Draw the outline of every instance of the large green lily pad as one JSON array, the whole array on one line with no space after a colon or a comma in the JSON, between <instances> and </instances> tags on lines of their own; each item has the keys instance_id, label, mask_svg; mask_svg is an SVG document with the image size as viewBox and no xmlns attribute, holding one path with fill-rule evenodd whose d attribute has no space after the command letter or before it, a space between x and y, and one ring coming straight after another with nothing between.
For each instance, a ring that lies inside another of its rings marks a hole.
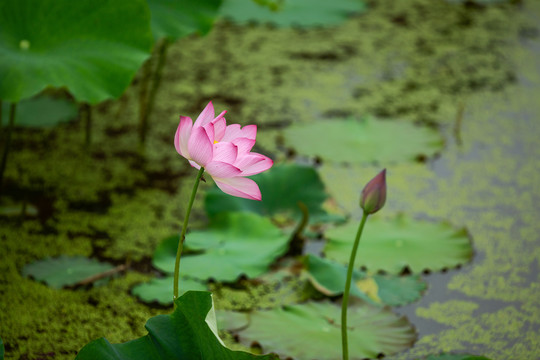
<instances>
[{"instance_id":1,"label":"large green lily pad","mask_svg":"<svg viewBox=\"0 0 540 360\"><path fill-rule=\"evenodd\" d=\"M427 287L426 283L417 275L407 276L385 275L369 275L364 272L355 270L353 273L353 280L351 284L350 294L374 304L383 305L398 306L410 303L417 300L421 297L422 293ZM343 293L346 281L347 268L341 264L336 263L313 255L306 256L306 265L310 280L316 289L328 296L337 296Z\"/></svg>"},{"instance_id":2,"label":"large green lily pad","mask_svg":"<svg viewBox=\"0 0 540 360\"><path fill-rule=\"evenodd\" d=\"M133 295L137 296L142 301L148 303L157 302L162 305L169 305L173 303L173 288L174 280L173 276L168 276L163 278L156 278L152 279L148 282L136 285L131 291ZM181 278L179 282L179 290L181 295L188 291L206 291L207 289L206 285L199 281L187 278Z\"/></svg>"},{"instance_id":3,"label":"large green lily pad","mask_svg":"<svg viewBox=\"0 0 540 360\"><path fill-rule=\"evenodd\" d=\"M185 245L188 249L197 251L197 253L182 256L180 268L181 275L203 280L212 279L220 281L236 281L242 274L252 279L266 272L273 261L287 251L289 238L268 219L252 213L222 213L211 220L209 227L205 230L194 231L187 234ZM153 259L154 266L167 273L173 273L178 239L174 238L168 238L156 249Z\"/></svg>"},{"instance_id":4,"label":"large green lily pad","mask_svg":"<svg viewBox=\"0 0 540 360\"><path fill-rule=\"evenodd\" d=\"M332 1L318 0L289 0L275 1L276 6L261 6L254 1L236 0L225 0L221 10L221 14L237 23L244 24L253 22L266 23L270 23L282 27L289 26L308 27L330 25L336 25L345 21L350 15L365 12L366 6L364 2L360 0L336 0Z\"/></svg>"},{"instance_id":5,"label":"large green lily pad","mask_svg":"<svg viewBox=\"0 0 540 360\"><path fill-rule=\"evenodd\" d=\"M298 204L300 202L307 206L311 220L327 216L326 211L321 207L328 196L323 183L315 169L311 167L292 164L274 165L269 171L251 177L259 186L262 196L262 201L255 201L231 196L224 193L216 187L208 191L205 200L205 207L207 214L211 217L223 212L232 211L247 211L266 216L283 216L287 218L302 218L302 213Z\"/></svg>"},{"instance_id":6,"label":"large green lily pad","mask_svg":"<svg viewBox=\"0 0 540 360\"><path fill-rule=\"evenodd\" d=\"M257 359L266 360L276 359L275 355L268 355L258 356L239 351L233 351L225 347L218 337L212 298L210 292L201 292L189 291L175 301L175 311L170 315L160 315L149 319L145 326L148 331L148 335L122 344L111 344L104 338L93 341L85 346L77 355L76 360L94 360L98 359L117 360L206 360L210 359L239 360Z\"/></svg>"},{"instance_id":7,"label":"large green lily pad","mask_svg":"<svg viewBox=\"0 0 540 360\"><path fill-rule=\"evenodd\" d=\"M223 0L186 0L182 1L176 0L147 0L151 13L151 26L153 35L155 40L165 37L173 41L196 32L203 34L208 33L212 27L221 4Z\"/></svg>"},{"instance_id":8,"label":"large green lily pad","mask_svg":"<svg viewBox=\"0 0 540 360\"><path fill-rule=\"evenodd\" d=\"M28 276L45 283L52 288L60 288L77 284L77 283L90 277L107 271L113 269L113 265L107 263L103 263L96 260L80 256L73 257L63 256L56 258L47 258L24 266L22 272L23 276Z\"/></svg>"},{"instance_id":9,"label":"large green lily pad","mask_svg":"<svg viewBox=\"0 0 540 360\"><path fill-rule=\"evenodd\" d=\"M355 264L366 267L370 271L382 270L392 274L400 273L405 267L415 273L427 270L435 271L455 267L470 260L473 252L470 240L465 229L457 230L447 223L437 223L414 220L407 216L401 214L390 220L379 217L370 217L366 224L359 246ZM324 251L327 257L342 263L348 263L358 224L350 223L327 231L326 236L329 240Z\"/></svg>"},{"instance_id":10,"label":"large green lily pad","mask_svg":"<svg viewBox=\"0 0 540 360\"><path fill-rule=\"evenodd\" d=\"M319 157L326 161L338 163L358 163L415 161L418 157L432 156L442 149L443 138L436 130L426 127L420 127L408 122L400 121L379 120L369 117L365 117L359 120L353 119L336 119L320 121L307 124L295 124L284 130L284 138L287 146L291 147L300 155Z\"/></svg>"},{"instance_id":11,"label":"large green lily pad","mask_svg":"<svg viewBox=\"0 0 540 360\"><path fill-rule=\"evenodd\" d=\"M25 127L52 127L56 125L76 119L78 115L78 108L76 104L66 99L61 99L43 96L23 100L17 104L15 119L15 125ZM2 108L2 119L8 119L9 113L9 107L5 102ZM6 122L1 125L5 126Z\"/></svg>"},{"instance_id":12,"label":"large green lily pad","mask_svg":"<svg viewBox=\"0 0 540 360\"><path fill-rule=\"evenodd\" d=\"M0 99L15 102L33 95L49 86L58 87L67 87L77 100L94 104L110 98L117 98L122 94L143 62L148 57L152 43L150 28L150 14L145 0L120 0L114 1L92 0L55 0L43 1L21 0L5 0L0 3L0 22L2 29L0 36Z\"/></svg>"},{"instance_id":13,"label":"large green lily pad","mask_svg":"<svg viewBox=\"0 0 540 360\"><path fill-rule=\"evenodd\" d=\"M340 324L341 308L334 304L327 302L319 303L311 302L305 304L288 306L265 311L257 311L249 314L249 326L243 330L239 331L240 340L248 344L255 341L260 344L264 350L272 350L284 358L330 360L341 359L341 331ZM361 307L348 307L349 344L350 360L358 360L368 358L376 358L380 354L390 355L404 350L412 346L416 338L415 331L409 322L403 317L398 317L386 308L365 305Z\"/></svg>"}]
</instances>

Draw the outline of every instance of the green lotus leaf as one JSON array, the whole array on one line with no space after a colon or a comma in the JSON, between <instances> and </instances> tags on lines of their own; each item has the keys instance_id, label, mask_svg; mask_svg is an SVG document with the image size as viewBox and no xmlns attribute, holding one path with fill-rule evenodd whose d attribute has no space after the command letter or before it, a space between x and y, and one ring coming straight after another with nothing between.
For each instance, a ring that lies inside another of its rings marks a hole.
<instances>
[{"instance_id":1,"label":"green lotus leaf","mask_svg":"<svg viewBox=\"0 0 540 360\"><path fill-rule=\"evenodd\" d=\"M383 270L391 274L398 274L406 268L415 273L427 270L435 271L455 267L468 261L472 258L473 251L469 237L465 229L457 230L447 223L437 223L414 220L407 216L402 214L390 220L375 216L368 219L359 245L355 265L364 266L371 271ZM342 263L348 263L358 224L351 223L328 230L325 235L329 240L324 251L327 257Z\"/></svg>"},{"instance_id":2,"label":"green lotus leaf","mask_svg":"<svg viewBox=\"0 0 540 360\"><path fill-rule=\"evenodd\" d=\"M0 22L2 29L0 37L0 98L14 103L38 93L47 87L67 87L77 100L94 104L110 98L117 98L122 94L143 62L149 55L152 43L150 28L150 14L145 0L119 0L115 1L95 0L53 0L43 1L21 0L5 0L0 3Z\"/></svg>"},{"instance_id":3,"label":"green lotus leaf","mask_svg":"<svg viewBox=\"0 0 540 360\"><path fill-rule=\"evenodd\" d=\"M352 14L358 14L366 11L366 6L364 2L360 0L336 0L332 1L316 0L286 0L278 1L275 6L261 6L253 1L237 0L225 0L221 10L221 14L239 24L246 24L254 22L263 23L270 23L282 27L291 26L306 27L336 25L342 23Z\"/></svg>"},{"instance_id":4,"label":"green lotus leaf","mask_svg":"<svg viewBox=\"0 0 540 360\"><path fill-rule=\"evenodd\" d=\"M211 220L208 229L204 230L193 231L187 234L185 243L186 249L199 251L198 253L182 256L180 270L182 275L202 280L213 279L220 281L232 282L242 275L252 278L256 277L266 272L275 259L287 252L289 238L268 219L252 213L222 213ZM167 238L155 251L153 261L155 267L167 273L173 274L178 238Z\"/></svg>"},{"instance_id":5,"label":"green lotus leaf","mask_svg":"<svg viewBox=\"0 0 540 360\"><path fill-rule=\"evenodd\" d=\"M495 4L506 3L510 3L514 0L473 0L473 3L477 4L486 5ZM455 3L462 4L466 2L468 0L445 0L446 2L451 3Z\"/></svg>"},{"instance_id":6,"label":"green lotus leaf","mask_svg":"<svg viewBox=\"0 0 540 360\"><path fill-rule=\"evenodd\" d=\"M176 0L148 0L148 4L151 14L151 26L153 35L155 40L165 37L173 41L196 32L203 34L208 33L212 27L221 4L223 0L186 0L182 1Z\"/></svg>"},{"instance_id":7,"label":"green lotus leaf","mask_svg":"<svg viewBox=\"0 0 540 360\"><path fill-rule=\"evenodd\" d=\"M99 262L99 261L80 256L75 257L61 256L57 258L48 258L25 265L22 270L23 276L31 277L38 281L43 282L53 288L61 288L65 286L72 286L92 276L100 274L114 268L111 264Z\"/></svg>"},{"instance_id":8,"label":"green lotus leaf","mask_svg":"<svg viewBox=\"0 0 540 360\"><path fill-rule=\"evenodd\" d=\"M206 360L210 359L231 360L247 360L251 359L270 360L276 359L275 355L268 355L258 356L239 351L233 351L225 347L217 336L217 330L215 322L215 316L211 294L207 292L189 291L175 301L175 311L170 315L160 315L149 319L145 326L148 331L146 336L122 344L111 344L104 338L93 341L83 347L77 356L75 360L94 360L98 359L117 360Z\"/></svg>"},{"instance_id":9,"label":"green lotus leaf","mask_svg":"<svg viewBox=\"0 0 540 360\"><path fill-rule=\"evenodd\" d=\"M171 275L163 278L156 278L152 279L148 282L136 285L131 291L133 295L137 296L141 301L148 303L157 302L162 305L169 305L173 303L173 287L174 279ZM180 295L190 290L203 291L207 290L206 285L196 280L185 278L181 278L179 284Z\"/></svg>"},{"instance_id":10,"label":"green lotus leaf","mask_svg":"<svg viewBox=\"0 0 540 360\"><path fill-rule=\"evenodd\" d=\"M338 163L358 163L414 161L421 156L432 156L442 149L443 138L436 130L426 127L420 127L406 121L382 121L366 117L360 120L352 119L336 119L313 122L308 124L295 124L284 130L284 137L286 145L294 149L300 155L319 157L326 161Z\"/></svg>"},{"instance_id":11,"label":"green lotus leaf","mask_svg":"<svg viewBox=\"0 0 540 360\"><path fill-rule=\"evenodd\" d=\"M62 99L43 96L23 100L18 103L15 118L15 126L30 127L36 128L41 127L52 127L56 125L76 119L78 116L78 108L76 104L66 99ZM9 113L9 107L5 102L2 108L2 119L8 119ZM6 122L2 123L5 127Z\"/></svg>"},{"instance_id":12,"label":"green lotus leaf","mask_svg":"<svg viewBox=\"0 0 540 360\"><path fill-rule=\"evenodd\" d=\"M398 306L410 303L419 299L427 286L425 282L417 275L407 276L383 275L369 275L363 272L355 270L353 273L353 280L351 284L350 294L373 304L383 305ZM316 289L329 296L337 296L343 293L346 281L347 268L341 264L309 254L306 258L306 265L310 280Z\"/></svg>"},{"instance_id":13,"label":"green lotus leaf","mask_svg":"<svg viewBox=\"0 0 540 360\"><path fill-rule=\"evenodd\" d=\"M439 355L431 355L424 359L427 360L490 360L490 359L483 356L472 355L462 354L441 354Z\"/></svg>"},{"instance_id":14,"label":"green lotus leaf","mask_svg":"<svg viewBox=\"0 0 540 360\"><path fill-rule=\"evenodd\" d=\"M259 343L264 350L272 350L284 358L330 360L341 359L341 308L332 303L326 302L320 303L311 302L303 304L294 305L263 311L256 311L249 314L249 326L238 331L241 342L248 344L255 342ZM374 307L367 304L360 307L348 307L349 344L350 360L358 360L368 358L377 358L378 354L390 355L404 350L412 346L416 338L415 331L406 318L395 315L388 308Z\"/></svg>"},{"instance_id":15,"label":"green lotus leaf","mask_svg":"<svg viewBox=\"0 0 540 360\"><path fill-rule=\"evenodd\" d=\"M370 288L370 282L374 283L376 292L373 297L376 302L380 301L385 304L392 306L399 306L411 303L419 299L427 288L427 283L418 275L399 276L393 275L384 275L376 274L367 278L366 277L367 283L362 280L357 282L355 286L359 287L363 292Z\"/></svg>"},{"instance_id":16,"label":"green lotus leaf","mask_svg":"<svg viewBox=\"0 0 540 360\"><path fill-rule=\"evenodd\" d=\"M249 326L249 318L245 312L241 312L226 310L217 310L216 313L216 318L219 329L225 329L229 331L236 331L244 328Z\"/></svg>"},{"instance_id":17,"label":"green lotus leaf","mask_svg":"<svg viewBox=\"0 0 540 360\"><path fill-rule=\"evenodd\" d=\"M328 215L322 206L327 197L323 183L315 169L311 167L292 164L274 165L269 171L251 177L259 186L262 196L262 201L255 201L231 196L224 193L216 187L207 192L205 200L205 209L210 218L222 212L233 211L246 211L255 213L265 216L274 216L279 215L288 218L301 218L302 214L298 202L302 203L307 207L311 221L323 218Z\"/></svg>"}]
</instances>

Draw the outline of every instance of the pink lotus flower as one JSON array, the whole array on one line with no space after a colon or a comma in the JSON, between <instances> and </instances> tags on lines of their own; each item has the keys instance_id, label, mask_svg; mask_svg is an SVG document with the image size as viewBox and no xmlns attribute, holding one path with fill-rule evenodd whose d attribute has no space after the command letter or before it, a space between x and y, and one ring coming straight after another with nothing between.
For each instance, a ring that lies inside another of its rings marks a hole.
<instances>
[{"instance_id":1,"label":"pink lotus flower","mask_svg":"<svg viewBox=\"0 0 540 360\"><path fill-rule=\"evenodd\" d=\"M368 214L372 214L380 210L384 206L386 199L387 186L386 183L386 169L384 169L367 184L364 188L361 194L360 207Z\"/></svg>"},{"instance_id":2,"label":"pink lotus flower","mask_svg":"<svg viewBox=\"0 0 540 360\"><path fill-rule=\"evenodd\" d=\"M257 125L247 125L242 128L239 124L226 125L225 110L215 118L214 107L210 101L194 123L190 117L181 116L174 140L177 152L189 161L192 166L198 169L203 167L223 192L234 196L261 201L261 195L258 185L252 180L244 177L257 174L270 168L274 164L271 159L261 154L255 153L250 151L256 142Z\"/></svg>"}]
</instances>

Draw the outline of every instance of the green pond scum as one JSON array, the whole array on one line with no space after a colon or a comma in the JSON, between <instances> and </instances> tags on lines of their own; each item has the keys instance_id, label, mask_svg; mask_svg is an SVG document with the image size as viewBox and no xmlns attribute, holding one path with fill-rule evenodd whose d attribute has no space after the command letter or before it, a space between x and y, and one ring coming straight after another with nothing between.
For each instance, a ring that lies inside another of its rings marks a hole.
<instances>
[{"instance_id":1,"label":"green pond scum","mask_svg":"<svg viewBox=\"0 0 540 360\"><path fill-rule=\"evenodd\" d=\"M488 3L469 1L459 4L438 0L371 0L363 13L327 27L280 27L220 19L206 37L190 36L171 45L149 125L144 156L138 151L138 76L120 99L93 106L92 146L84 147L84 124L75 121L43 129L17 128L13 135L12 149L5 174L0 223L0 336L5 346L5 359L73 359L85 344L102 336L112 343L125 342L146 335L145 322L152 316L171 313L171 308L142 302L130 293L132 288L159 275L151 263L154 250L163 239L178 232L196 172L174 150L173 139L180 115L196 116L211 99L217 111L228 110L227 121L258 126L256 151L272 156L276 162L292 161L315 164L335 209L357 222L362 212L357 205L363 185L385 166L387 170L388 197L382 218L404 213L422 221L448 222L457 228L466 227L474 248L474 258L457 269L423 275L429 286L421 300L395 310L407 315L420 334L412 349L386 358L397 360L422 359L431 354L454 352L482 355L494 360L523 360L540 358L539 248L538 244L540 204L540 101L540 4L534 0ZM372 159L350 162L301 153L285 132L290 125L301 126L330 119L359 119L365 116L432 127L445 139L438 152L419 153L415 161L374 163ZM234 285L210 284L217 310L269 309L323 297L303 278L285 275L267 283L242 279ZM112 277L105 285L58 290L22 276L22 267L38 259L61 256L87 256L117 265L129 262L130 270ZM207 228L204 198L212 183L202 184L191 216L190 230ZM246 349L228 333L224 337L233 348ZM46 90L51 96L62 96L62 91Z\"/></svg>"}]
</instances>

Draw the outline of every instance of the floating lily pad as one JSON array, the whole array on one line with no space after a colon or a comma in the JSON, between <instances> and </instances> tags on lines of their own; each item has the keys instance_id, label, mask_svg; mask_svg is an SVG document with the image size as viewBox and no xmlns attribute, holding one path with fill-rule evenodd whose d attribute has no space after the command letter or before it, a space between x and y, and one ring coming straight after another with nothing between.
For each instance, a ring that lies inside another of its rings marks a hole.
<instances>
[{"instance_id":1,"label":"floating lily pad","mask_svg":"<svg viewBox=\"0 0 540 360\"><path fill-rule=\"evenodd\" d=\"M208 191L205 200L205 207L207 214L211 217L223 212L232 211L246 211L255 213L265 216L283 216L287 218L302 218L302 213L298 204L301 201L308 209L311 221L328 215L322 206L327 197L323 183L315 169L311 167L292 164L274 165L269 171L251 177L259 186L262 196L262 201L254 201L231 196L224 193L216 187Z\"/></svg>"},{"instance_id":2,"label":"floating lily pad","mask_svg":"<svg viewBox=\"0 0 540 360\"><path fill-rule=\"evenodd\" d=\"M67 87L77 100L94 104L110 98L117 98L122 94L143 62L148 57L152 43L150 28L150 14L145 0L123 0L98 2L90 0L73 1L69 0L40 1L22 0L5 0L0 3L0 22L2 29L0 40L0 98L14 103L36 94L49 86L58 87Z\"/></svg>"},{"instance_id":3,"label":"floating lily pad","mask_svg":"<svg viewBox=\"0 0 540 360\"><path fill-rule=\"evenodd\" d=\"M213 359L234 360L248 360L252 359L269 360L275 360L277 356L271 355L258 356L240 351L233 351L225 347L222 342L217 336L217 330L212 299L210 292L201 292L189 291L175 301L175 311L170 315L160 315L149 319L145 326L148 331L148 335L122 344L112 344L104 338L93 341L83 347L77 356L75 360L93 360L97 359L120 360L163 360L178 359L201 360Z\"/></svg>"},{"instance_id":4,"label":"floating lily pad","mask_svg":"<svg viewBox=\"0 0 540 360\"><path fill-rule=\"evenodd\" d=\"M272 350L284 358L330 360L341 359L341 335L340 322L341 308L329 302L319 303L311 302L306 304L287 306L266 311L256 311L249 314L249 326L238 332L241 341L249 344L255 341L261 345L264 350ZM376 358L381 353L388 355L402 351L412 346L416 338L415 331L406 318L397 316L388 309L366 305L361 307L350 307L348 311L349 345L350 359Z\"/></svg>"},{"instance_id":5,"label":"floating lily pad","mask_svg":"<svg viewBox=\"0 0 540 360\"><path fill-rule=\"evenodd\" d=\"M221 10L221 14L237 23L246 24L254 22L263 23L270 23L282 27L291 26L306 27L336 25L343 22L352 15L361 13L366 10L366 6L364 2L360 0L336 0L332 1L318 0L287 0L277 1L275 6L261 6L254 1L236 0L225 0Z\"/></svg>"},{"instance_id":6,"label":"floating lily pad","mask_svg":"<svg viewBox=\"0 0 540 360\"><path fill-rule=\"evenodd\" d=\"M490 359L483 356L472 355L462 354L441 354L439 355L431 355L424 359L427 360L490 360Z\"/></svg>"},{"instance_id":7,"label":"floating lily pad","mask_svg":"<svg viewBox=\"0 0 540 360\"><path fill-rule=\"evenodd\" d=\"M492 4L509 3L515 0L473 0L472 2L477 4L488 5ZM446 2L451 3L457 3L462 4L466 2L471 0L445 0Z\"/></svg>"},{"instance_id":8,"label":"floating lily pad","mask_svg":"<svg viewBox=\"0 0 540 360\"><path fill-rule=\"evenodd\" d=\"M360 120L350 119L338 119L319 121L306 124L295 124L284 130L284 138L287 145L296 150L297 154L314 157L318 156L325 161L341 163L343 162L352 163L389 162L414 161L421 156L432 156L442 149L443 138L436 130L426 127L420 127L408 122L402 121L377 120L368 116Z\"/></svg>"},{"instance_id":9,"label":"floating lily pad","mask_svg":"<svg viewBox=\"0 0 540 360\"><path fill-rule=\"evenodd\" d=\"M146 283L143 283L135 286L132 290L132 294L136 296L144 302L148 303L157 302L162 305L169 305L173 303L173 289L174 277L170 276L162 278L155 278ZM179 284L180 295L190 290L203 291L207 290L206 285L193 279L181 278Z\"/></svg>"},{"instance_id":10,"label":"floating lily pad","mask_svg":"<svg viewBox=\"0 0 540 360\"><path fill-rule=\"evenodd\" d=\"M76 119L78 115L78 108L76 104L66 99L61 99L41 96L30 99L25 99L18 103L15 119L15 125L25 127L50 127ZM5 102L2 108L2 118L7 119L9 115L9 107ZM5 126L6 122L1 125Z\"/></svg>"},{"instance_id":11,"label":"floating lily pad","mask_svg":"<svg viewBox=\"0 0 540 360\"><path fill-rule=\"evenodd\" d=\"M249 326L249 318L245 312L241 312L225 310L217 310L216 313L216 318L219 329L225 329L232 332L240 330Z\"/></svg>"},{"instance_id":12,"label":"floating lily pad","mask_svg":"<svg viewBox=\"0 0 540 360\"><path fill-rule=\"evenodd\" d=\"M219 281L236 281L242 274L252 279L266 272L273 261L286 252L289 238L268 219L251 213L223 213L212 219L208 229L191 232L187 234L185 244L186 248L200 252L195 254L182 256L180 270L181 275L204 280L212 278ZM178 238L168 238L156 249L153 259L154 266L167 273L173 273L178 242Z\"/></svg>"},{"instance_id":13,"label":"floating lily pad","mask_svg":"<svg viewBox=\"0 0 540 360\"><path fill-rule=\"evenodd\" d=\"M53 288L61 288L65 286L72 286L90 277L104 272L113 269L113 265L84 257L79 256L75 257L62 256L57 258L49 258L37 261L33 263L25 265L22 271L23 276L31 277L38 281L44 282L49 286Z\"/></svg>"},{"instance_id":14,"label":"floating lily pad","mask_svg":"<svg viewBox=\"0 0 540 360\"><path fill-rule=\"evenodd\" d=\"M414 220L402 214L390 220L370 216L366 224L359 246L355 264L366 267L371 271L383 270L392 274L400 273L404 268L408 268L411 272L420 272L424 270L430 270L435 271L455 267L470 260L473 253L472 248L466 229L457 230L447 223L437 223ZM349 224L326 231L326 236L329 240L325 248L325 253L328 258L343 263L348 263L358 224L348 223Z\"/></svg>"},{"instance_id":15,"label":"floating lily pad","mask_svg":"<svg viewBox=\"0 0 540 360\"><path fill-rule=\"evenodd\" d=\"M354 270L352 280L350 294L374 304L378 304L394 306L398 306L410 303L419 299L427 286L425 282L417 275L407 276L385 275L369 275L363 272ZM316 289L329 296L337 296L343 293L346 281L347 268L341 264L336 263L329 260L320 258L309 254L306 259L306 265L310 280Z\"/></svg>"},{"instance_id":16,"label":"floating lily pad","mask_svg":"<svg viewBox=\"0 0 540 360\"><path fill-rule=\"evenodd\" d=\"M186 0L182 1L174 0L147 0L151 13L151 26L153 35L155 40L165 37L173 41L180 38L196 32L203 34L208 33L212 27L219 10L222 0Z\"/></svg>"}]
</instances>

